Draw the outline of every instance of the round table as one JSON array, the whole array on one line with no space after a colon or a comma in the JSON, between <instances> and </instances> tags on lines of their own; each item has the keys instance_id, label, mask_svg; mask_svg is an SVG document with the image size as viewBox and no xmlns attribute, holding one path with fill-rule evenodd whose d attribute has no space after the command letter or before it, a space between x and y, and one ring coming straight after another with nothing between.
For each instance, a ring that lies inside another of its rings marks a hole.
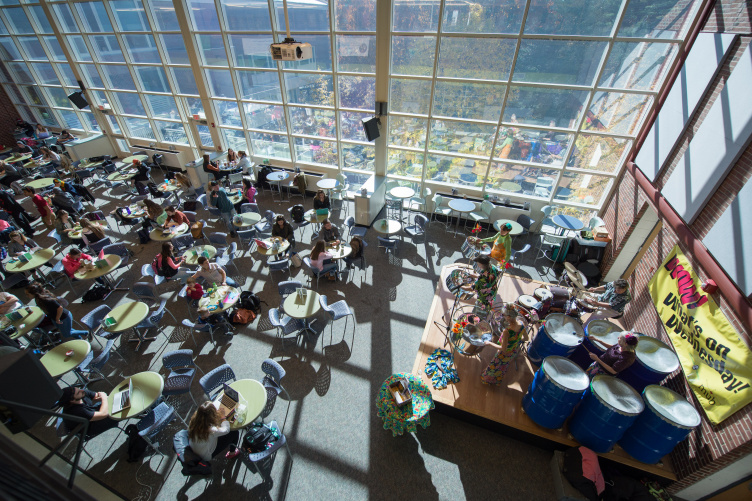
<instances>
[{"instance_id":1,"label":"round table","mask_svg":"<svg viewBox=\"0 0 752 501\"><path fill-rule=\"evenodd\" d=\"M390 235L399 232L402 228L402 224L398 221L391 220L385 219L381 219L374 221L373 226L374 230L382 234L386 235Z\"/></svg>"},{"instance_id":2,"label":"round table","mask_svg":"<svg viewBox=\"0 0 752 501\"><path fill-rule=\"evenodd\" d=\"M303 320L304 326L303 331L310 331L315 334L315 332L310 326L307 319L319 312L321 308L320 301L320 297L318 293L309 289L303 289L305 293L304 297L300 297L297 291L290 294L284 301L283 307L284 313L293 318Z\"/></svg>"},{"instance_id":3,"label":"round table","mask_svg":"<svg viewBox=\"0 0 752 501\"><path fill-rule=\"evenodd\" d=\"M112 333L122 332L135 327L148 316L150 310L148 304L141 302L134 301L122 304L112 309L105 318L102 324L105 331ZM116 323L112 325L107 325L106 321L110 318L116 319Z\"/></svg>"},{"instance_id":4,"label":"round table","mask_svg":"<svg viewBox=\"0 0 752 501\"><path fill-rule=\"evenodd\" d=\"M380 389L376 400L377 414L384 421L383 428L392 431L393 436L401 435L405 432L415 432L419 423L424 429L430 425L430 417L428 412L435 407L430 390L426 384L414 375L409 373L398 373L391 376L385 380ZM403 378L407 381L412 397L412 401L400 407L396 403L389 389L390 385Z\"/></svg>"},{"instance_id":5,"label":"round table","mask_svg":"<svg viewBox=\"0 0 752 501\"><path fill-rule=\"evenodd\" d=\"M187 250L183 253L184 260L184 264L193 265L198 265L198 258L204 255L209 259L213 259L217 255L217 250L214 246L208 245L199 245L191 248Z\"/></svg>"},{"instance_id":6,"label":"round table","mask_svg":"<svg viewBox=\"0 0 752 501\"><path fill-rule=\"evenodd\" d=\"M512 228L510 232L510 236L515 236L521 234L523 231L523 227L517 222L512 220L504 219L500 219L495 221L493 225L496 230L499 231L501 225L507 223L511 224Z\"/></svg>"},{"instance_id":7,"label":"round table","mask_svg":"<svg viewBox=\"0 0 752 501\"><path fill-rule=\"evenodd\" d=\"M279 237L271 237L273 238L263 239L263 242L267 243L269 246L268 248L264 248L258 245L256 247L257 253L267 256L274 256L278 254L284 253L290 246L290 242L286 240ZM273 243L275 239L280 242L280 247L276 250L273 249Z\"/></svg>"},{"instance_id":8,"label":"round table","mask_svg":"<svg viewBox=\"0 0 752 501\"><path fill-rule=\"evenodd\" d=\"M521 185L514 182L513 182L505 181L507 182L502 182L499 186L501 190L509 192L516 192L514 193L521 191L522 189Z\"/></svg>"},{"instance_id":9,"label":"round table","mask_svg":"<svg viewBox=\"0 0 752 501\"><path fill-rule=\"evenodd\" d=\"M281 182L285 180L289 177L289 173L285 171L277 171L271 173L267 175L267 180L269 183L277 185L280 196L280 202L282 197L281 190Z\"/></svg>"},{"instance_id":10,"label":"round table","mask_svg":"<svg viewBox=\"0 0 752 501\"><path fill-rule=\"evenodd\" d=\"M134 160L138 160L142 162L148 159L148 155L134 155L126 157L122 161L123 163L127 165L132 164Z\"/></svg>"},{"instance_id":11,"label":"round table","mask_svg":"<svg viewBox=\"0 0 752 501\"><path fill-rule=\"evenodd\" d=\"M154 229L150 232L150 239L157 241L167 241L171 240L176 237L185 234L189 229L189 225L184 223L183 223L175 227L171 227L169 233L164 233L162 228L158 228Z\"/></svg>"},{"instance_id":12,"label":"round table","mask_svg":"<svg viewBox=\"0 0 752 501\"><path fill-rule=\"evenodd\" d=\"M22 318L9 323L17 329L16 333L10 335L11 339L16 339L20 337L25 336L33 329L39 325L45 317L43 310L37 306L30 307L31 312L27 311L26 307L13 310L22 315Z\"/></svg>"},{"instance_id":13,"label":"round table","mask_svg":"<svg viewBox=\"0 0 752 501\"><path fill-rule=\"evenodd\" d=\"M177 191L181 189L180 185L169 183L171 184L169 184L162 183L157 186L158 191L162 192L164 193Z\"/></svg>"},{"instance_id":14,"label":"round table","mask_svg":"<svg viewBox=\"0 0 752 501\"><path fill-rule=\"evenodd\" d=\"M132 205L127 207L129 211L130 209L130 214L121 210L121 217L128 219L137 219L141 217L145 217L147 214L147 212L143 206Z\"/></svg>"},{"instance_id":15,"label":"round table","mask_svg":"<svg viewBox=\"0 0 752 501\"><path fill-rule=\"evenodd\" d=\"M332 255L332 259L336 260L341 259L348 256L352 253L352 247L348 245L342 243L338 246L334 247L328 244L326 246L325 251Z\"/></svg>"},{"instance_id":16,"label":"round table","mask_svg":"<svg viewBox=\"0 0 752 501\"><path fill-rule=\"evenodd\" d=\"M393 197L397 199L403 200L411 198L415 195L415 190L409 187L405 186L396 186L390 190L389 194ZM403 218L403 203L400 204L400 220L404 219Z\"/></svg>"},{"instance_id":17,"label":"round table","mask_svg":"<svg viewBox=\"0 0 752 501\"><path fill-rule=\"evenodd\" d=\"M241 379L230 383L229 386L238 392L242 400L245 401L246 408L242 420L233 420L230 424L232 430L240 429L251 424L258 417L265 407L267 398L265 388L259 381L251 379Z\"/></svg>"},{"instance_id":18,"label":"round table","mask_svg":"<svg viewBox=\"0 0 752 501\"><path fill-rule=\"evenodd\" d=\"M50 186L54 185L55 178L43 178L41 179L36 179L32 181L25 183L25 185L33 188L36 190L40 190Z\"/></svg>"},{"instance_id":19,"label":"round table","mask_svg":"<svg viewBox=\"0 0 752 501\"><path fill-rule=\"evenodd\" d=\"M69 372L79 366L91 351L91 344L85 340L78 339L65 342L53 348L41 357L40 362L50 374L53 378L57 378ZM74 353L70 356L65 355L68 350L73 350Z\"/></svg>"},{"instance_id":20,"label":"round table","mask_svg":"<svg viewBox=\"0 0 752 501\"><path fill-rule=\"evenodd\" d=\"M105 254L104 258L107 263L107 266L97 267L87 271L82 265L75 273L74 277L79 280L89 280L101 277L109 273L121 265L122 259L120 256L112 254Z\"/></svg>"},{"instance_id":21,"label":"round table","mask_svg":"<svg viewBox=\"0 0 752 501\"><path fill-rule=\"evenodd\" d=\"M35 270L50 261L55 254L55 250L51 248L44 249L41 249L33 253L31 259L27 262L23 262L19 260L12 262L8 262L5 266L6 271L12 273L31 271Z\"/></svg>"},{"instance_id":22,"label":"round table","mask_svg":"<svg viewBox=\"0 0 752 501\"><path fill-rule=\"evenodd\" d=\"M237 214L233 219L233 225L239 228L253 226L261 220L261 214L254 212L249 212L245 213Z\"/></svg>"},{"instance_id":23,"label":"round table","mask_svg":"<svg viewBox=\"0 0 752 501\"><path fill-rule=\"evenodd\" d=\"M142 413L158 400L162 393L164 385L164 381L161 375L156 372L147 371L135 374L127 378L115 387L110 393L108 397L108 409L111 419L119 421L135 417ZM116 414L112 414L113 397L122 390L127 390L129 385L129 378L133 383L133 393L130 397L130 407L122 410Z\"/></svg>"},{"instance_id":24,"label":"round table","mask_svg":"<svg viewBox=\"0 0 752 501\"><path fill-rule=\"evenodd\" d=\"M448 206L455 212L457 212L457 220L455 229L455 233L457 233L461 214L466 213L472 212L476 208L474 202L464 199L452 199L448 202Z\"/></svg>"},{"instance_id":25,"label":"round table","mask_svg":"<svg viewBox=\"0 0 752 501\"><path fill-rule=\"evenodd\" d=\"M240 203L243 198L241 189L233 189L235 190L227 191L226 193L229 201L234 205Z\"/></svg>"},{"instance_id":26,"label":"round table","mask_svg":"<svg viewBox=\"0 0 752 501\"><path fill-rule=\"evenodd\" d=\"M102 165L104 161L100 161L96 162L88 162L84 164L85 163L79 163L77 169L88 169L97 167Z\"/></svg>"},{"instance_id":27,"label":"round table","mask_svg":"<svg viewBox=\"0 0 752 501\"><path fill-rule=\"evenodd\" d=\"M107 176L107 180L115 182L120 182L129 180L133 178L138 174L138 170L133 169L123 172L116 172L112 173Z\"/></svg>"},{"instance_id":28,"label":"round table","mask_svg":"<svg viewBox=\"0 0 752 501\"><path fill-rule=\"evenodd\" d=\"M307 222L314 224L320 224L329 217L329 213L325 214L316 214L316 210L312 209L305 212L304 217Z\"/></svg>"},{"instance_id":29,"label":"round table","mask_svg":"<svg viewBox=\"0 0 752 501\"><path fill-rule=\"evenodd\" d=\"M584 223L578 219L572 216L560 214L552 217L552 221L555 225L563 230L568 231L576 231L580 230L584 227Z\"/></svg>"},{"instance_id":30,"label":"round table","mask_svg":"<svg viewBox=\"0 0 752 501\"><path fill-rule=\"evenodd\" d=\"M320 179L317 183L317 187L323 190L327 190L328 191L334 189L339 183L338 179L329 178Z\"/></svg>"},{"instance_id":31,"label":"round table","mask_svg":"<svg viewBox=\"0 0 752 501\"><path fill-rule=\"evenodd\" d=\"M240 289L230 286L225 285L223 286L218 286L217 291L210 295L204 297L199 300L198 305L199 308L207 308L209 312L213 314L226 311L233 306L239 301ZM232 295L228 301L224 301L226 297Z\"/></svg>"},{"instance_id":32,"label":"round table","mask_svg":"<svg viewBox=\"0 0 752 501\"><path fill-rule=\"evenodd\" d=\"M73 228L74 231L69 232L68 234L69 238L74 239L82 239L83 235L81 226L77 225L76 224ZM97 225L98 226L104 231L107 227L98 223L94 222L92 222L93 225Z\"/></svg>"},{"instance_id":33,"label":"round table","mask_svg":"<svg viewBox=\"0 0 752 501\"><path fill-rule=\"evenodd\" d=\"M32 154L23 154L25 155L7 157L6 162L11 163L20 162L24 162L32 158Z\"/></svg>"}]
</instances>

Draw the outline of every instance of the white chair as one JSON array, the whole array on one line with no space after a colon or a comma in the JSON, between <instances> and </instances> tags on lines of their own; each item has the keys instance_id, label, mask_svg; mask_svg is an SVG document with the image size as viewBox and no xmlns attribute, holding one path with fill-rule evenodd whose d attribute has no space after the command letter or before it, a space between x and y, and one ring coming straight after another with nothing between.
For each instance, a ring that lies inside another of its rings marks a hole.
<instances>
[{"instance_id":1,"label":"white chair","mask_svg":"<svg viewBox=\"0 0 752 501\"><path fill-rule=\"evenodd\" d=\"M548 177L538 177L536 180L536 184L534 190L534 196L549 197L555 183L555 179Z\"/></svg>"},{"instance_id":2,"label":"white chair","mask_svg":"<svg viewBox=\"0 0 752 501\"><path fill-rule=\"evenodd\" d=\"M433 198L434 208L432 214L432 220L436 220L435 219L438 214L447 218L447 222L443 223L445 227L445 231L449 224L449 218L452 212L452 208L443 206L443 197L437 193Z\"/></svg>"},{"instance_id":3,"label":"white chair","mask_svg":"<svg viewBox=\"0 0 752 501\"><path fill-rule=\"evenodd\" d=\"M409 211L413 212L413 206L417 206L418 208L422 207L424 212L426 209L426 201L432 193L430 188L426 187L423 190L423 197L414 196L408 200L408 207Z\"/></svg>"},{"instance_id":4,"label":"white chair","mask_svg":"<svg viewBox=\"0 0 752 501\"><path fill-rule=\"evenodd\" d=\"M491 224L491 213L495 207L489 200L485 200L481 204L480 209L469 213L468 219L472 220L476 224L487 220L488 224L486 230L487 235Z\"/></svg>"}]
</instances>

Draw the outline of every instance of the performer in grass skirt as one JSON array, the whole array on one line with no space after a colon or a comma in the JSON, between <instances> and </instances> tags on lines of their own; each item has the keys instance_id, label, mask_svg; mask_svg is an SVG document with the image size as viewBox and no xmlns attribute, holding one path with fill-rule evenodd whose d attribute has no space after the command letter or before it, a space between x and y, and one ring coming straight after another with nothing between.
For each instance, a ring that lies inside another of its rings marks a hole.
<instances>
[{"instance_id":1,"label":"performer in grass skirt","mask_svg":"<svg viewBox=\"0 0 752 501\"><path fill-rule=\"evenodd\" d=\"M501 384L508 368L508 364L513 360L519 346L524 326L522 319L518 316L518 311L513 304L508 304L504 306L503 316L505 325L499 340L499 344L488 341L484 344L495 347L498 351L491 362L481 375L482 384Z\"/></svg>"}]
</instances>

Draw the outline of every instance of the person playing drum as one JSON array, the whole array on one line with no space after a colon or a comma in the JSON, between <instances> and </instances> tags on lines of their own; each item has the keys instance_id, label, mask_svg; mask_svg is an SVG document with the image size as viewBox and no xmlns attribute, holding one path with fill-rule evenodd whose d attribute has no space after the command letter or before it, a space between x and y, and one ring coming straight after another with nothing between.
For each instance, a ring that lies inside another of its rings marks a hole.
<instances>
[{"instance_id":1,"label":"person playing drum","mask_svg":"<svg viewBox=\"0 0 752 501\"><path fill-rule=\"evenodd\" d=\"M491 362L481 374L481 380L483 384L501 384L508 368L509 363L513 360L519 345L524 326L516 308L513 304L507 303L503 309L504 328L498 344L488 341L484 344L495 347L498 351Z\"/></svg>"},{"instance_id":2,"label":"person playing drum","mask_svg":"<svg viewBox=\"0 0 752 501\"><path fill-rule=\"evenodd\" d=\"M512 225L509 223L505 223L501 225L499 232L495 236L484 239L479 239L480 242L488 243L493 241L493 246L490 255L490 257L495 259L504 267L511 257L512 244L512 240L509 234L512 229Z\"/></svg>"},{"instance_id":3,"label":"person playing drum","mask_svg":"<svg viewBox=\"0 0 752 501\"><path fill-rule=\"evenodd\" d=\"M498 285L498 280L501 274L500 270L496 267L490 264L490 257L482 255L474 258L473 262L477 262L481 271L477 274L471 272L469 276L475 279L474 283L463 285L463 288L467 290L473 290L477 296L476 307L487 314L491 312L493 302L496 296Z\"/></svg>"},{"instance_id":4,"label":"person playing drum","mask_svg":"<svg viewBox=\"0 0 752 501\"><path fill-rule=\"evenodd\" d=\"M628 282L623 279L619 279L600 287L588 289L588 292L602 293L595 299L591 298L585 299L589 306L597 308L589 317L588 323L593 320L598 319L614 318L622 315L626 306L632 299L628 287Z\"/></svg>"},{"instance_id":5,"label":"person playing drum","mask_svg":"<svg viewBox=\"0 0 752 501\"><path fill-rule=\"evenodd\" d=\"M638 342L638 337L630 332L619 336L617 343L613 345L608 344L595 337L590 337L591 342L600 344L607 351L599 357L596 353L590 353L590 357L594 362L590 365L586 371L588 375L592 376L605 373L615 375L624 370L634 363L636 357L635 352Z\"/></svg>"}]
</instances>

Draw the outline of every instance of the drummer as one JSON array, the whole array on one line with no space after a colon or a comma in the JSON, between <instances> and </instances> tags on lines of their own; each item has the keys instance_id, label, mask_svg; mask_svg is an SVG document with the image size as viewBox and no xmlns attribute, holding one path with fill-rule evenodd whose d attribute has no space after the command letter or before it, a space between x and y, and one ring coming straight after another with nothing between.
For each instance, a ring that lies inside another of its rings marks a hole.
<instances>
[{"instance_id":1,"label":"drummer","mask_svg":"<svg viewBox=\"0 0 752 501\"><path fill-rule=\"evenodd\" d=\"M484 239L477 239L481 242L487 243L493 241L493 246L490 255L490 257L497 260L504 267L511 257L512 244L512 240L509 234L512 229L512 225L509 223L505 223L500 226L499 232L494 236Z\"/></svg>"},{"instance_id":2,"label":"drummer","mask_svg":"<svg viewBox=\"0 0 752 501\"><path fill-rule=\"evenodd\" d=\"M467 290L471 290L475 292L477 296L476 307L487 314L491 312L493 302L496 296L498 286L498 282L501 272L498 268L490 264L490 257L485 255L476 256L473 261L477 263L480 270L479 274L469 273L469 276L476 280L471 284L466 284L461 287Z\"/></svg>"},{"instance_id":3,"label":"drummer","mask_svg":"<svg viewBox=\"0 0 752 501\"><path fill-rule=\"evenodd\" d=\"M597 308L590 316L587 323L593 320L620 317L623 313L626 306L632 299L631 295L628 289L629 285L627 281L623 279L619 279L600 287L588 289L588 292L599 293L597 299L589 298L585 300L590 306Z\"/></svg>"},{"instance_id":4,"label":"drummer","mask_svg":"<svg viewBox=\"0 0 752 501\"><path fill-rule=\"evenodd\" d=\"M613 375L620 373L634 363L636 357L635 352L638 342L638 336L628 332L620 335L616 344L610 345L595 337L591 336L589 338L591 342L599 344L606 350L604 354L600 356L594 353L590 353L590 358L594 361L588 368L586 372L591 376L607 373Z\"/></svg>"}]
</instances>

